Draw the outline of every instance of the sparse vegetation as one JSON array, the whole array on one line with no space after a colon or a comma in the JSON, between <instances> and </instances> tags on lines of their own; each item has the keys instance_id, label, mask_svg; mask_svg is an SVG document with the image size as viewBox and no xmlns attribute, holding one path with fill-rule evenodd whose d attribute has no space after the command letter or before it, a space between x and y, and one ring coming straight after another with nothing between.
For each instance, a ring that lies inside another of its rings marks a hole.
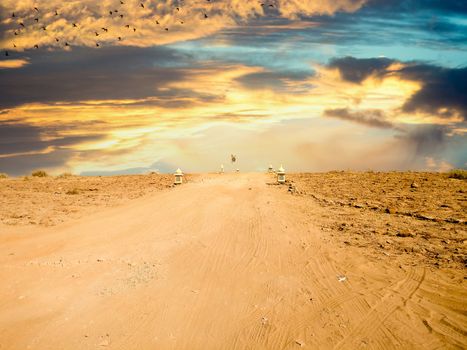
<instances>
[{"instance_id":1,"label":"sparse vegetation","mask_svg":"<svg viewBox=\"0 0 467 350\"><path fill-rule=\"evenodd\" d=\"M0 179L4 179L8 178L8 175L5 173L0 173Z\"/></svg>"},{"instance_id":2,"label":"sparse vegetation","mask_svg":"<svg viewBox=\"0 0 467 350\"><path fill-rule=\"evenodd\" d=\"M451 178L464 180L467 179L467 170L461 169L455 169L448 172L448 177Z\"/></svg>"},{"instance_id":3,"label":"sparse vegetation","mask_svg":"<svg viewBox=\"0 0 467 350\"><path fill-rule=\"evenodd\" d=\"M76 188L71 189L73 190L69 190L65 193L68 195L77 195L81 192Z\"/></svg>"},{"instance_id":4,"label":"sparse vegetation","mask_svg":"<svg viewBox=\"0 0 467 350\"><path fill-rule=\"evenodd\" d=\"M32 172L31 176L32 175L34 177L47 177L48 175L45 171L41 170L39 170Z\"/></svg>"},{"instance_id":5,"label":"sparse vegetation","mask_svg":"<svg viewBox=\"0 0 467 350\"><path fill-rule=\"evenodd\" d=\"M57 176L57 179L62 179L72 177L73 175L72 173L66 172L67 173L63 173Z\"/></svg>"}]
</instances>

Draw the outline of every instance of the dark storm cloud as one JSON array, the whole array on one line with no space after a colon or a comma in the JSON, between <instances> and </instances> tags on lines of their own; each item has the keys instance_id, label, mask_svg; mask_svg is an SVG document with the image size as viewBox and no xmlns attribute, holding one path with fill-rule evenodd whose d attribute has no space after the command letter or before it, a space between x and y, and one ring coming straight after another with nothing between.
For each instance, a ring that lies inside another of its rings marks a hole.
<instances>
[{"instance_id":1,"label":"dark storm cloud","mask_svg":"<svg viewBox=\"0 0 467 350\"><path fill-rule=\"evenodd\" d=\"M395 75L402 79L420 82L422 87L409 98L402 107L403 111L408 112L424 112L438 116L447 118L452 117L455 112L459 113L463 120L467 121L467 67L459 68L448 68L417 62L413 62L403 63L404 67L398 70L387 71L391 64L399 61L393 60L386 58L376 58L362 59L351 57L332 59L328 67L338 69L343 80L358 84L370 76L375 76L379 78L383 78L389 75Z\"/></svg>"},{"instance_id":2,"label":"dark storm cloud","mask_svg":"<svg viewBox=\"0 0 467 350\"><path fill-rule=\"evenodd\" d=\"M58 102L70 102L94 100L142 99L156 97L171 99L176 98L210 99L209 94L198 96L188 90L171 90L167 91L157 90L170 83L184 80L190 74L194 64L187 55L181 56L173 50L161 47L149 48L109 47L101 50L81 48L77 48L69 52L49 52L45 51L24 53L19 58L31 55L30 64L21 68L0 70L0 108L7 108L33 102L49 103Z\"/></svg>"},{"instance_id":3,"label":"dark storm cloud","mask_svg":"<svg viewBox=\"0 0 467 350\"><path fill-rule=\"evenodd\" d=\"M347 81L355 83L360 83L370 76L375 75L381 77L387 73L387 69L394 61L387 58L370 58L362 59L351 57L332 59L328 66L331 68L337 68L342 78Z\"/></svg>"},{"instance_id":4,"label":"dark storm cloud","mask_svg":"<svg viewBox=\"0 0 467 350\"><path fill-rule=\"evenodd\" d=\"M403 110L407 112L423 111L424 112L446 117L451 117L454 111L459 112L464 121L467 121L467 67L451 69L428 65L413 65L402 69L400 73L406 79L421 81L423 84L422 88L411 97L403 106Z\"/></svg>"},{"instance_id":5,"label":"dark storm cloud","mask_svg":"<svg viewBox=\"0 0 467 350\"><path fill-rule=\"evenodd\" d=\"M0 172L4 172L11 176L17 176L29 174L34 170L39 169L45 169L63 166L74 153L72 150L64 149L60 149L49 153L41 154L21 155L4 158L0 158Z\"/></svg>"},{"instance_id":6,"label":"dark storm cloud","mask_svg":"<svg viewBox=\"0 0 467 350\"><path fill-rule=\"evenodd\" d=\"M338 119L345 120L361 124L372 127L381 128L395 128L394 124L388 121L383 111L379 110L375 110L359 111L353 112L346 108L340 109L331 109L325 110L323 115L326 117L336 118Z\"/></svg>"},{"instance_id":7,"label":"dark storm cloud","mask_svg":"<svg viewBox=\"0 0 467 350\"><path fill-rule=\"evenodd\" d=\"M85 135L56 137L50 138L56 131L51 128L34 126L15 122L10 120L6 122L0 122L0 156L7 156L10 154L41 152L52 146L57 149L65 149L70 146L84 142L98 140L103 138L103 135ZM9 157L3 157L2 159L4 160ZM50 136L47 138L44 136Z\"/></svg>"}]
</instances>

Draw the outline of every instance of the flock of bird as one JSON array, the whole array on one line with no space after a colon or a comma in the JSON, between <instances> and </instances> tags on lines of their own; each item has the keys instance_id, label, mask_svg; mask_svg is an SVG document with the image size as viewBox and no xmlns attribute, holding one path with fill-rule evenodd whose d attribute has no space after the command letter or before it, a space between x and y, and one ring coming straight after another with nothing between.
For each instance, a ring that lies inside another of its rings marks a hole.
<instances>
[{"instance_id":1,"label":"flock of bird","mask_svg":"<svg viewBox=\"0 0 467 350\"><path fill-rule=\"evenodd\" d=\"M40 19L41 11L37 6L30 10L32 11L34 15L28 18L34 17L32 24L26 25L26 19L20 17L14 13L11 14L11 18L17 21L18 27L13 31L14 36L18 36L22 35L22 31L32 27L33 29L41 31L46 31L48 30L46 25L40 24L41 18ZM113 18L119 18L123 20L125 17L125 8L127 5L124 0L119 0L119 9L108 10L109 16ZM102 44L97 40L99 36L109 33L109 29L105 27L102 27L94 31L95 45L98 49ZM123 27L134 32L138 29L134 26L126 23ZM263 7L275 8L274 4L269 4L261 2L259 3ZM70 24L73 28L79 29L79 24L74 22ZM62 45L66 48L71 46L70 42L64 41ZM51 14L56 17L60 16L59 10L56 10ZM123 41L123 37L120 35L116 35L115 39L118 41ZM183 11L180 5L173 9L178 12ZM62 40L55 36L55 41L59 44L61 44ZM204 19L208 19L209 17L205 11L202 15ZM138 6L143 9L145 9L145 4L141 2ZM183 20L177 19L178 24L184 24ZM5 50L5 56L10 56L10 52ZM157 25L161 24L158 19L154 19ZM35 44L32 48L39 49L39 45ZM17 46L13 41L13 50L17 48ZM162 27L167 32L169 31L169 27ZM206 2L211 2L211 0L206 0Z\"/></svg>"}]
</instances>

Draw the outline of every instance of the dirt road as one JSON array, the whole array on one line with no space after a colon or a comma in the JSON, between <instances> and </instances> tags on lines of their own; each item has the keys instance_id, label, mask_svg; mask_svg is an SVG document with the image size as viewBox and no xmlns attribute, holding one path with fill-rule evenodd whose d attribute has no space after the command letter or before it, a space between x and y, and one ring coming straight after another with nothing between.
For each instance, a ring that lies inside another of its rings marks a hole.
<instances>
[{"instance_id":1,"label":"dirt road","mask_svg":"<svg viewBox=\"0 0 467 350\"><path fill-rule=\"evenodd\" d=\"M259 174L228 174L208 177L134 201L120 207L102 210L90 216L54 227L0 227L0 349L301 349L383 349L398 348L411 349L466 348L466 306L467 294L462 286L454 287L448 277L417 266L404 267L390 260L369 260L353 248L343 249L313 225L312 204L304 198L288 195L285 188L266 184L273 178Z\"/></svg>"}]
</instances>

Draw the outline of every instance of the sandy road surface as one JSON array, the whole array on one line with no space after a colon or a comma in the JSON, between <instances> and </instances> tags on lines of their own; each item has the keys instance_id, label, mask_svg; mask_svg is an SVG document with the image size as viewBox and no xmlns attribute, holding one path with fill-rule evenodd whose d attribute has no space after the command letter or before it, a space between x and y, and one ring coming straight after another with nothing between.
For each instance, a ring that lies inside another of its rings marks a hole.
<instances>
[{"instance_id":1,"label":"sandy road surface","mask_svg":"<svg viewBox=\"0 0 467 350\"><path fill-rule=\"evenodd\" d=\"M370 261L354 250L340 247L313 226L310 203L303 198L288 195L283 187L267 185L269 176L241 174L210 177L144 198L116 208L106 209L87 217L54 227L0 227L0 349L307 349L466 348L466 293L464 287L453 288L448 278L420 267L402 267L388 260Z\"/></svg>"}]
</instances>

